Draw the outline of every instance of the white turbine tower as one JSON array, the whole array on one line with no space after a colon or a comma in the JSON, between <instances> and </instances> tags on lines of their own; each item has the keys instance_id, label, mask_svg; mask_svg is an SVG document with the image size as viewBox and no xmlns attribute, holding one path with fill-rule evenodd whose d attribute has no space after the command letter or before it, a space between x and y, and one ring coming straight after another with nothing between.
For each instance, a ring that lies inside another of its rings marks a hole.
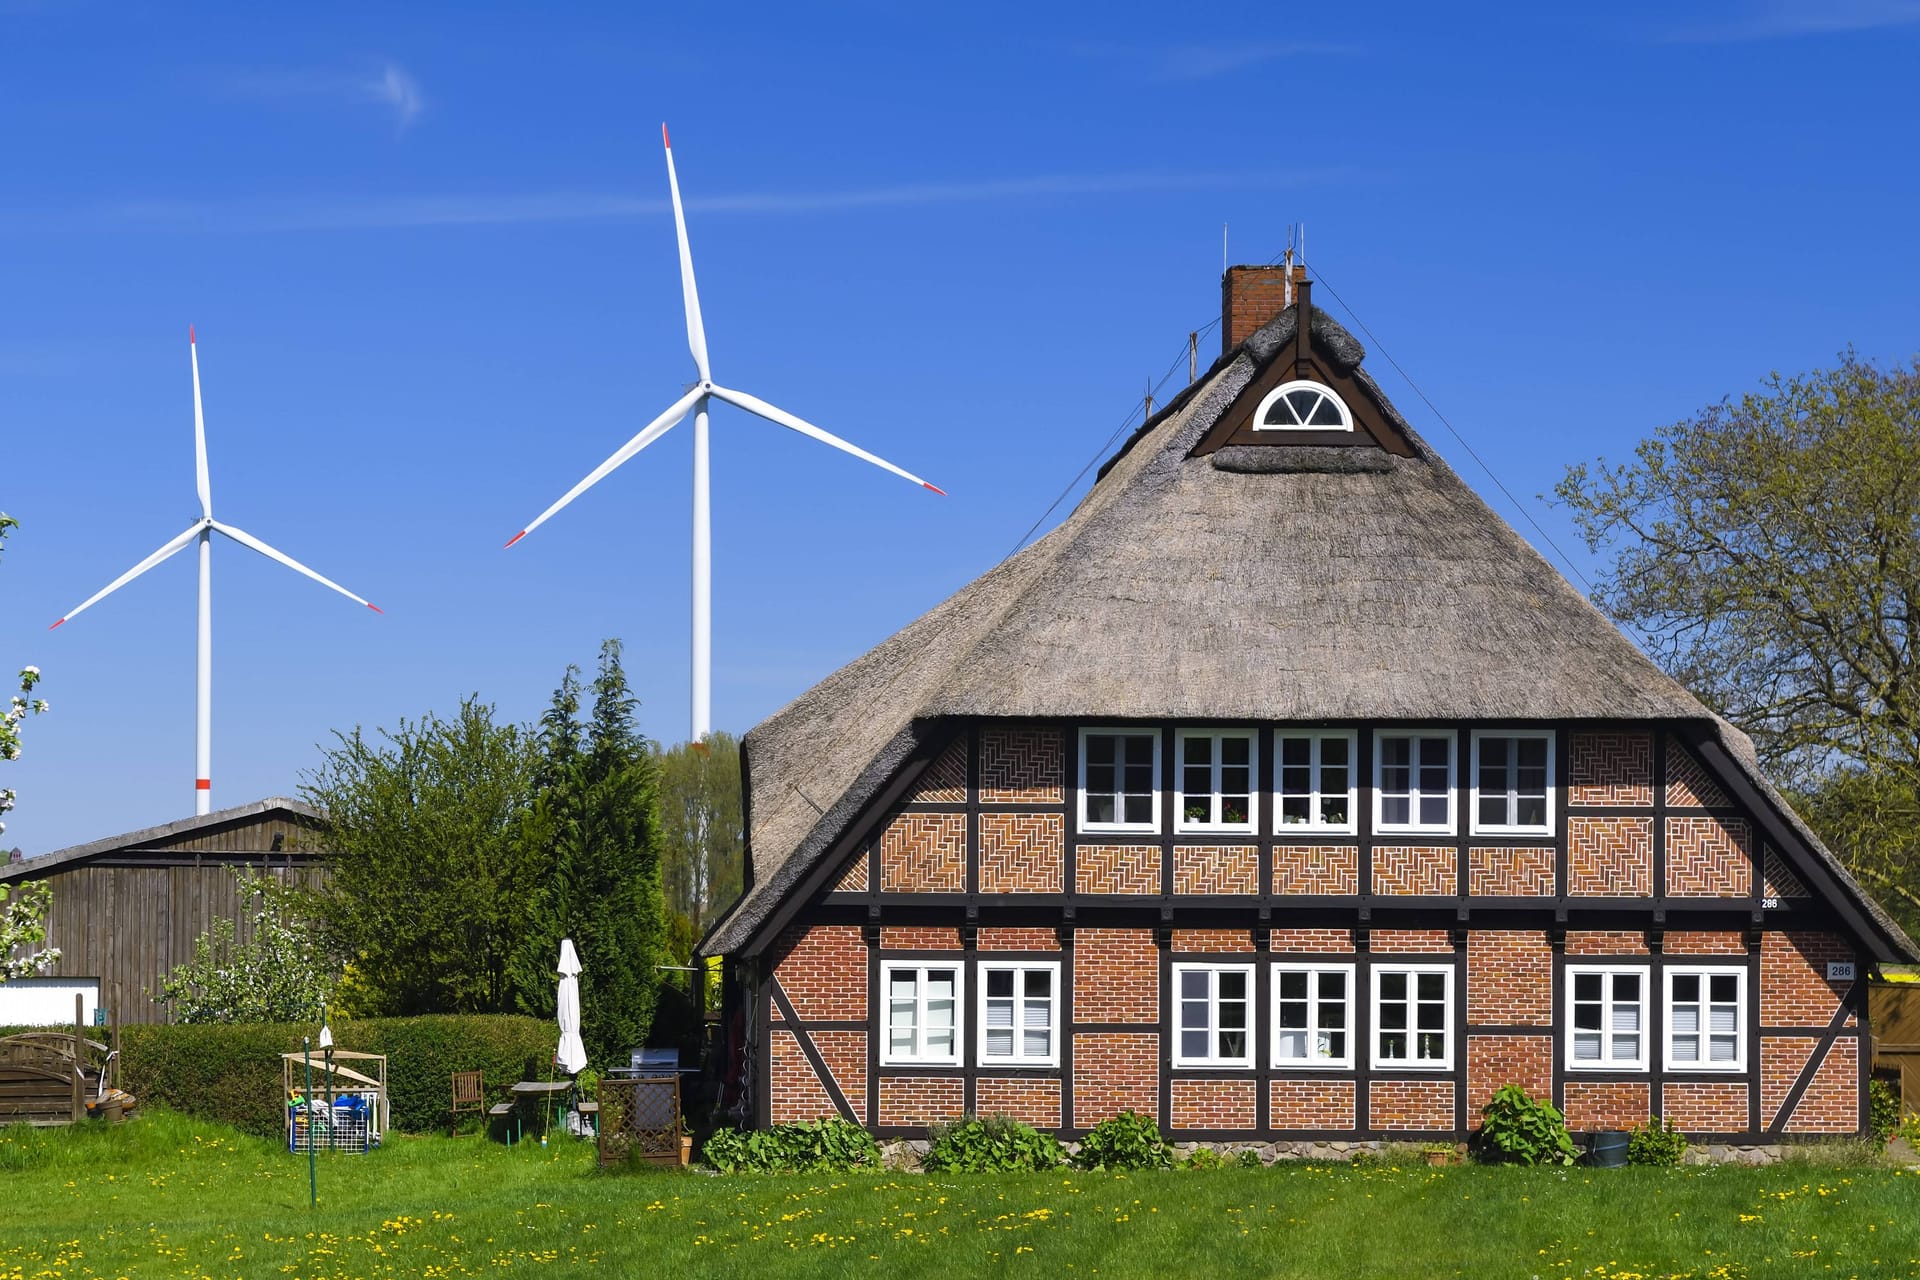
<instances>
[{"instance_id":1,"label":"white turbine tower","mask_svg":"<svg viewBox=\"0 0 1920 1280\"><path fill-rule=\"evenodd\" d=\"M691 411L694 415L692 530L691 741L701 742L711 729L711 566L708 415L710 400L717 399L847 453L942 495L945 491L915 475L753 395L722 386L712 381L686 226L667 128L661 127L677 235L688 341L699 379L684 394L592 472L506 543L511 547L615 469L677 425Z\"/></svg>"},{"instance_id":2,"label":"white turbine tower","mask_svg":"<svg viewBox=\"0 0 1920 1280\"><path fill-rule=\"evenodd\" d=\"M211 699L211 558L212 534L219 533L379 613L379 608L237 527L217 521L212 514L209 475L196 344L192 327L189 334L194 404L197 492L203 514L194 524L51 625L56 629L100 600L197 541L199 545L195 813L203 815L210 811Z\"/></svg>"}]
</instances>

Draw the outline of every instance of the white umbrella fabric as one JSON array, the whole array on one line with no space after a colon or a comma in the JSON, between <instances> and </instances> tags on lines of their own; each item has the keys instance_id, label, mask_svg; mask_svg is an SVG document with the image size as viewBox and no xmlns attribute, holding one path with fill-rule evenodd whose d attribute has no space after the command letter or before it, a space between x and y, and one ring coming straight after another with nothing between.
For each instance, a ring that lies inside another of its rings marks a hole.
<instances>
[{"instance_id":1,"label":"white umbrella fabric","mask_svg":"<svg viewBox=\"0 0 1920 1280\"><path fill-rule=\"evenodd\" d=\"M582 968L571 939L563 939L558 966L560 977L557 992L557 1020L560 1036L554 1060L569 1074L578 1074L587 1064L587 1057L580 1034L581 1018L579 999L578 976Z\"/></svg>"}]
</instances>

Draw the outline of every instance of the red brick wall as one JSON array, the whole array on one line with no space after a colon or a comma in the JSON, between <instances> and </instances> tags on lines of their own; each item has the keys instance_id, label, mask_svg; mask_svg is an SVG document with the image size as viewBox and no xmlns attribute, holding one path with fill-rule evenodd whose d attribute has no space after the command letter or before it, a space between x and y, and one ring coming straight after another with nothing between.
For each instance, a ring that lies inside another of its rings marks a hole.
<instances>
[{"instance_id":1,"label":"red brick wall","mask_svg":"<svg viewBox=\"0 0 1920 1280\"><path fill-rule=\"evenodd\" d=\"M1748 951L1744 936L1738 931L1688 930L1669 930L1663 936L1663 950L1665 954L1676 956L1720 955L1745 957Z\"/></svg>"},{"instance_id":2,"label":"red brick wall","mask_svg":"<svg viewBox=\"0 0 1920 1280\"><path fill-rule=\"evenodd\" d=\"M1629 1129L1646 1123L1652 1115L1649 1084L1641 1082L1589 1082L1569 1080L1564 1087L1565 1104L1563 1108L1568 1128L1576 1132Z\"/></svg>"},{"instance_id":3,"label":"red brick wall","mask_svg":"<svg viewBox=\"0 0 1920 1280\"><path fill-rule=\"evenodd\" d=\"M1746 897L1752 893L1753 862L1748 824L1742 818L1696 817L1668 817L1665 822L1666 880L1669 897Z\"/></svg>"},{"instance_id":4,"label":"red brick wall","mask_svg":"<svg viewBox=\"0 0 1920 1280\"><path fill-rule=\"evenodd\" d=\"M892 816L882 834L879 846L882 890L886 892L965 892L966 818L961 814L900 813Z\"/></svg>"},{"instance_id":5,"label":"red brick wall","mask_svg":"<svg viewBox=\"0 0 1920 1280\"><path fill-rule=\"evenodd\" d=\"M942 950L960 950L962 946L959 929L951 926L883 926L880 935L880 948L885 951Z\"/></svg>"},{"instance_id":6,"label":"red brick wall","mask_svg":"<svg viewBox=\"0 0 1920 1280\"><path fill-rule=\"evenodd\" d=\"M1175 847L1173 854L1174 890L1180 894L1220 895L1251 895L1259 893L1258 849L1250 845L1182 845Z\"/></svg>"},{"instance_id":7,"label":"red brick wall","mask_svg":"<svg viewBox=\"0 0 1920 1280\"><path fill-rule=\"evenodd\" d=\"M979 818L979 867L980 891L988 893L1058 893L1064 891L1064 822L1061 814L1024 814L982 813Z\"/></svg>"},{"instance_id":8,"label":"red brick wall","mask_svg":"<svg viewBox=\"0 0 1920 1280\"><path fill-rule=\"evenodd\" d=\"M1061 1087L1058 1079L1023 1077L996 1078L979 1077L975 1087L975 1114L982 1117L1003 1115L1038 1128L1053 1129L1061 1126Z\"/></svg>"},{"instance_id":9,"label":"red brick wall","mask_svg":"<svg viewBox=\"0 0 1920 1280\"><path fill-rule=\"evenodd\" d=\"M1159 845L1080 845L1076 850L1076 891L1082 894L1139 894L1158 895L1161 891L1161 851Z\"/></svg>"},{"instance_id":10,"label":"red brick wall","mask_svg":"<svg viewBox=\"0 0 1920 1280\"><path fill-rule=\"evenodd\" d=\"M1430 953L1453 954L1454 950L1450 932L1445 929L1374 929L1370 931L1369 950L1377 954Z\"/></svg>"},{"instance_id":11,"label":"red brick wall","mask_svg":"<svg viewBox=\"0 0 1920 1280\"><path fill-rule=\"evenodd\" d=\"M1376 846L1372 852L1373 892L1378 895L1426 895L1453 896L1457 888L1457 858L1454 848L1446 846Z\"/></svg>"},{"instance_id":12,"label":"red brick wall","mask_svg":"<svg viewBox=\"0 0 1920 1280\"><path fill-rule=\"evenodd\" d=\"M1665 803L1671 808L1725 807L1728 803L1724 793L1690 752L1676 739L1669 735L1666 748Z\"/></svg>"},{"instance_id":13,"label":"red brick wall","mask_svg":"<svg viewBox=\"0 0 1920 1280\"><path fill-rule=\"evenodd\" d=\"M1454 1105L1455 1089L1452 1080L1389 1081L1375 1079L1369 1086L1369 1111L1372 1128L1378 1130L1453 1131L1455 1127Z\"/></svg>"},{"instance_id":14,"label":"red brick wall","mask_svg":"<svg viewBox=\"0 0 1920 1280\"><path fill-rule=\"evenodd\" d=\"M1650 734L1618 732L1577 732L1571 735L1569 770L1568 802L1569 806L1650 807L1653 802L1652 738Z\"/></svg>"},{"instance_id":15,"label":"red brick wall","mask_svg":"<svg viewBox=\"0 0 1920 1280\"><path fill-rule=\"evenodd\" d=\"M1652 851L1653 819L1636 817L1586 817L1570 815L1566 821L1569 852L1568 895L1609 897L1652 896Z\"/></svg>"},{"instance_id":16,"label":"red brick wall","mask_svg":"<svg viewBox=\"0 0 1920 1280\"><path fill-rule=\"evenodd\" d=\"M1471 930L1468 935L1467 956L1468 1024L1551 1026L1554 1002L1553 979L1553 953L1545 930Z\"/></svg>"},{"instance_id":17,"label":"red brick wall","mask_svg":"<svg viewBox=\"0 0 1920 1280\"><path fill-rule=\"evenodd\" d=\"M1252 953L1254 949L1252 931L1241 929L1175 929L1171 938L1171 949L1178 953Z\"/></svg>"},{"instance_id":18,"label":"red brick wall","mask_svg":"<svg viewBox=\"0 0 1920 1280\"><path fill-rule=\"evenodd\" d=\"M841 892L864 893L869 889L869 857L867 851L863 849L851 858L832 887L831 892Z\"/></svg>"},{"instance_id":19,"label":"red brick wall","mask_svg":"<svg viewBox=\"0 0 1920 1280\"><path fill-rule=\"evenodd\" d=\"M916 780L905 799L905 803L964 803L967 798L968 736L963 731Z\"/></svg>"},{"instance_id":20,"label":"red brick wall","mask_svg":"<svg viewBox=\"0 0 1920 1280\"><path fill-rule=\"evenodd\" d=\"M1812 1036L1766 1037L1761 1038L1760 1066L1761 1070L1761 1123L1763 1127L1772 1126L1781 1106L1820 1041Z\"/></svg>"},{"instance_id":21,"label":"red brick wall","mask_svg":"<svg viewBox=\"0 0 1920 1280\"><path fill-rule=\"evenodd\" d=\"M1668 1124L1691 1134L1745 1132L1748 1128L1748 1087L1743 1078L1738 1082L1713 1083L1667 1082L1663 1089L1663 1115Z\"/></svg>"},{"instance_id":22,"label":"red brick wall","mask_svg":"<svg viewBox=\"0 0 1920 1280\"><path fill-rule=\"evenodd\" d=\"M1230 351L1254 332L1278 316L1286 305L1286 266L1237 266L1229 268L1223 279L1223 303L1222 354ZM1304 268L1295 268L1295 279L1304 278Z\"/></svg>"},{"instance_id":23,"label":"red brick wall","mask_svg":"<svg viewBox=\"0 0 1920 1280\"><path fill-rule=\"evenodd\" d=\"M1269 1123L1273 1128L1303 1130L1341 1130L1355 1127L1355 1084L1349 1080L1334 1081L1274 1079L1269 1084Z\"/></svg>"},{"instance_id":24,"label":"red brick wall","mask_svg":"<svg viewBox=\"0 0 1920 1280\"><path fill-rule=\"evenodd\" d=\"M807 1033L859 1122L866 1123L867 1079L867 1036L866 1032L817 1030Z\"/></svg>"},{"instance_id":25,"label":"red brick wall","mask_svg":"<svg viewBox=\"0 0 1920 1280\"><path fill-rule=\"evenodd\" d=\"M976 944L979 951L1060 951L1060 946L1057 931L1049 927L999 927L983 926L978 931Z\"/></svg>"},{"instance_id":26,"label":"red brick wall","mask_svg":"<svg viewBox=\"0 0 1920 1280\"><path fill-rule=\"evenodd\" d=\"M1111 1023L1157 1023L1159 1016L1159 960L1152 929L1084 929L1076 931L1072 1013L1076 1022Z\"/></svg>"},{"instance_id":27,"label":"red brick wall","mask_svg":"<svg viewBox=\"0 0 1920 1280\"><path fill-rule=\"evenodd\" d=\"M1565 953L1569 956L1599 956L1648 955L1649 951L1644 932L1639 930L1569 930L1565 939Z\"/></svg>"},{"instance_id":28,"label":"red brick wall","mask_svg":"<svg viewBox=\"0 0 1920 1280\"><path fill-rule=\"evenodd\" d=\"M801 1021L838 1021L861 1020L867 1017L867 950L858 925L815 925L789 928L771 950L775 976Z\"/></svg>"},{"instance_id":29,"label":"red brick wall","mask_svg":"<svg viewBox=\"0 0 1920 1280\"><path fill-rule=\"evenodd\" d=\"M1778 849L1769 844L1764 846L1764 896L1779 899L1804 899L1812 896L1805 884Z\"/></svg>"},{"instance_id":30,"label":"red brick wall","mask_svg":"<svg viewBox=\"0 0 1920 1280\"><path fill-rule=\"evenodd\" d=\"M1087 1128L1123 1110L1132 1110L1153 1119L1158 1115L1158 1034L1149 1033L1076 1033L1073 1038L1073 1120L1077 1127Z\"/></svg>"},{"instance_id":31,"label":"red brick wall","mask_svg":"<svg viewBox=\"0 0 1920 1280\"><path fill-rule=\"evenodd\" d=\"M1469 1127L1478 1124L1483 1107L1497 1089L1509 1084L1518 1084L1538 1100L1552 1097L1554 1038L1550 1035L1472 1035L1467 1038L1468 1081L1466 1102Z\"/></svg>"},{"instance_id":32,"label":"red brick wall","mask_svg":"<svg viewBox=\"0 0 1920 1280\"><path fill-rule=\"evenodd\" d=\"M964 1086L961 1078L938 1076L883 1076L879 1080L879 1124L883 1126L924 1126L959 1119L964 1111Z\"/></svg>"},{"instance_id":33,"label":"red brick wall","mask_svg":"<svg viewBox=\"0 0 1920 1280\"><path fill-rule=\"evenodd\" d=\"M1476 896L1552 896L1555 891L1555 850L1550 847L1487 847L1469 849L1469 892Z\"/></svg>"},{"instance_id":34,"label":"red brick wall","mask_svg":"<svg viewBox=\"0 0 1920 1280\"><path fill-rule=\"evenodd\" d=\"M1062 732L1057 728L1042 726L988 726L980 732L980 802L986 804L1058 803L1064 799L1064 761Z\"/></svg>"},{"instance_id":35,"label":"red brick wall","mask_svg":"<svg viewBox=\"0 0 1920 1280\"><path fill-rule=\"evenodd\" d=\"M1828 982L1825 975L1828 961L1856 961L1855 954L1842 938L1825 932L1769 930L1762 935L1760 987L1762 1025L1824 1027L1839 1009L1848 982Z\"/></svg>"},{"instance_id":36,"label":"red brick wall","mask_svg":"<svg viewBox=\"0 0 1920 1280\"><path fill-rule=\"evenodd\" d=\"M836 1117L840 1114L791 1030L773 1029L770 1034L771 1067L770 1078L771 1120L775 1124Z\"/></svg>"},{"instance_id":37,"label":"red brick wall","mask_svg":"<svg viewBox=\"0 0 1920 1280\"><path fill-rule=\"evenodd\" d=\"M1859 1043L1854 1037L1842 1037L1833 1043L1784 1128L1790 1133L1853 1133L1861 1130L1860 1109Z\"/></svg>"},{"instance_id":38,"label":"red brick wall","mask_svg":"<svg viewBox=\"0 0 1920 1280\"><path fill-rule=\"evenodd\" d=\"M1176 1079L1170 1082L1170 1129L1250 1130L1257 1127L1257 1081L1245 1079Z\"/></svg>"},{"instance_id":39,"label":"red brick wall","mask_svg":"<svg viewBox=\"0 0 1920 1280\"><path fill-rule=\"evenodd\" d=\"M1277 894L1324 895L1353 895L1358 893L1358 850L1352 845L1288 845L1274 847L1272 854L1272 893Z\"/></svg>"},{"instance_id":40,"label":"red brick wall","mask_svg":"<svg viewBox=\"0 0 1920 1280\"><path fill-rule=\"evenodd\" d=\"M1346 928L1292 928L1270 930L1270 949L1275 953L1351 953L1355 950L1352 931Z\"/></svg>"}]
</instances>

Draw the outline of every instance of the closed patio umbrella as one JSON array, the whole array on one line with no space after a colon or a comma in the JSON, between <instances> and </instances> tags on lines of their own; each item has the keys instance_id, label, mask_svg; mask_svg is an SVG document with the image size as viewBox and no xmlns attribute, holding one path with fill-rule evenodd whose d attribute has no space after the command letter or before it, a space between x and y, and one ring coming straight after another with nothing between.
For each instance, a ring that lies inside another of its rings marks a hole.
<instances>
[{"instance_id":1,"label":"closed patio umbrella","mask_svg":"<svg viewBox=\"0 0 1920 1280\"><path fill-rule=\"evenodd\" d=\"M587 1065L587 1057L580 1034L581 1014L579 999L578 976L582 968L571 939L563 939L557 971L560 976L557 993L557 1021L560 1035L554 1061L569 1074L576 1074Z\"/></svg>"}]
</instances>

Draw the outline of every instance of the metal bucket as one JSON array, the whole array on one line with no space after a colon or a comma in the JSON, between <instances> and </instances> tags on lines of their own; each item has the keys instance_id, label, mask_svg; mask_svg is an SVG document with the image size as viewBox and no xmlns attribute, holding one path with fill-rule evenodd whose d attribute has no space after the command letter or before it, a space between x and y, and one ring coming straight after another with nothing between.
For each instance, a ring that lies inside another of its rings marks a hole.
<instances>
[{"instance_id":1,"label":"metal bucket","mask_svg":"<svg viewBox=\"0 0 1920 1280\"><path fill-rule=\"evenodd\" d=\"M1588 1163L1594 1167L1609 1168L1625 1167L1628 1163L1630 1135L1624 1131L1607 1131L1597 1133L1589 1150Z\"/></svg>"}]
</instances>

